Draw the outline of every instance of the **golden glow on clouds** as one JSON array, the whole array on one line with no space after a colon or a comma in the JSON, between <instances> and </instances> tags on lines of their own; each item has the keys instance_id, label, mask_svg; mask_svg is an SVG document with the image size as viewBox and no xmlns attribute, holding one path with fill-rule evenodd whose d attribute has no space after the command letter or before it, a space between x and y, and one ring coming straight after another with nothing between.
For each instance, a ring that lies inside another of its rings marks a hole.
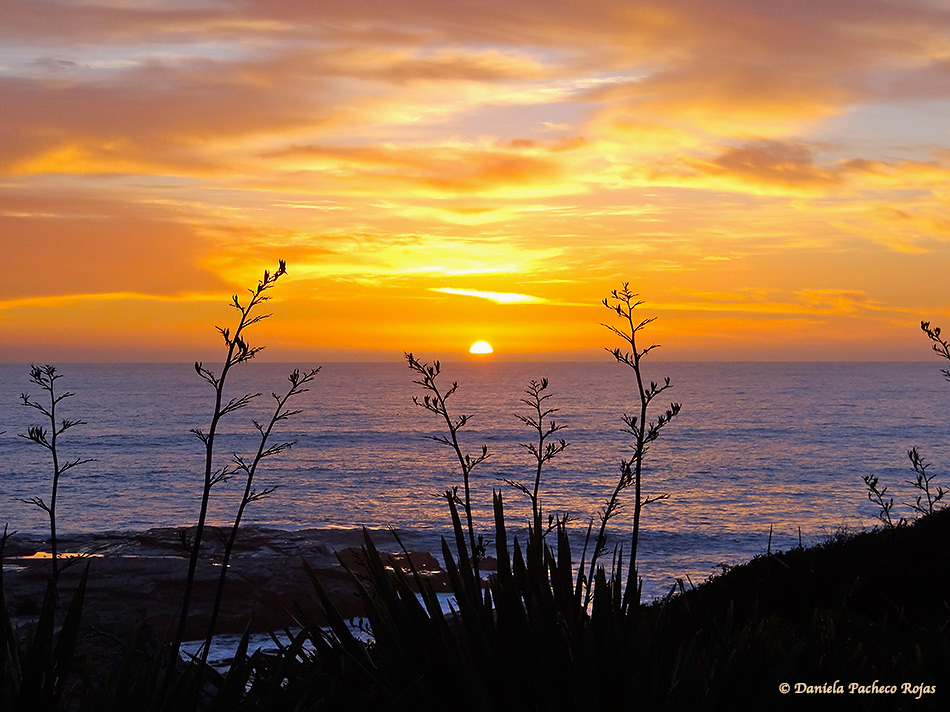
<instances>
[{"instance_id":1,"label":"golden glow on clouds","mask_svg":"<svg viewBox=\"0 0 950 712\"><path fill-rule=\"evenodd\" d=\"M193 351L215 343L209 323L228 318L211 305L255 282L261 270L287 258L290 269L271 306L288 328L265 327L274 355L363 348L365 357L395 357L405 349L465 352L471 333L483 334L505 354L598 356L605 340L596 308L608 290L629 279L663 318L654 327L670 358L860 358L925 357L914 327L917 320L950 317L944 277L950 265L950 39L950 16L927 0L900 3L723 1L511 3L446 4L436 11L420 0L395 4L220 2L78 3L10 1L0 8L0 186L3 263L17 266L0 285L0 359L42 360L37 348L81 358L154 358L154 329L172 329L164 357L190 360Z\"/></svg>"},{"instance_id":2,"label":"golden glow on clouds","mask_svg":"<svg viewBox=\"0 0 950 712\"><path fill-rule=\"evenodd\" d=\"M430 291L457 295L474 297L488 300L500 304L534 304L543 303L545 300L528 295L515 293L485 292L481 291L450 288L430 288Z\"/></svg>"}]
</instances>

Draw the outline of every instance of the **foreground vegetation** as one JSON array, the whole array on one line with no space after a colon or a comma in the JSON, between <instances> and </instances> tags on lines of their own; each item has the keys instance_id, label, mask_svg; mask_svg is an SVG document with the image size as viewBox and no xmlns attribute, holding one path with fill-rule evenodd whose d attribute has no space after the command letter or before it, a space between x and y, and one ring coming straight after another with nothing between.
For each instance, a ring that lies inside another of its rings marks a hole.
<instances>
[{"instance_id":1,"label":"foreground vegetation","mask_svg":"<svg viewBox=\"0 0 950 712\"><path fill-rule=\"evenodd\" d=\"M417 570L392 567L367 535L364 565L356 578L375 639L369 646L356 637L313 577L314 592L326 607L330 628L308 625L278 652L248 654L245 642L225 676L201 667L200 660L174 667L172 685L160 696L164 661L159 648L146 646L142 631L132 635L125 653L104 671L84 650L80 636L83 583L63 612L57 608L51 586L36 624L26 637L12 627L6 607L0 604L0 646L5 658L0 709L167 710L577 710L797 709L815 703L815 697L793 692L795 684L817 686L841 681L845 691L828 700L835 709L946 709L945 679L950 665L950 567L945 551L950 537L950 512L942 510L906 526L839 536L821 546L761 556L677 596L642 606L631 603L632 578L619 567L596 574L590 608L584 608L567 538L559 527L551 545L535 537L524 543L508 540L501 495L496 496L498 571L479 586L471 558L464 557L465 533L455 508L456 539L443 550L457 604L455 614L442 616L436 594ZM898 687L894 693L848 692L847 684L873 685ZM788 696L778 691L784 682L794 687Z\"/></svg>"},{"instance_id":2,"label":"foreground vegetation","mask_svg":"<svg viewBox=\"0 0 950 712\"><path fill-rule=\"evenodd\" d=\"M73 592L60 591L56 565L35 623L27 630L16 629L5 601L0 572L0 710L670 710L795 709L826 701L836 709L945 709L947 697L942 685L950 666L950 514L941 505L942 492L921 460L916 461L916 521L889 518L893 505L875 480L865 480L887 526L872 531L839 535L818 547L766 554L698 586L680 585L679 592L645 606L641 601L636 552L643 507L668 495L647 494L642 465L648 447L681 410L676 402L652 416L651 402L671 384L646 380L640 362L655 346L641 347L636 335L652 321L633 318L638 302L626 284L604 303L621 321L621 328L607 327L624 341L624 349L608 349L616 360L634 370L636 413L621 418L632 440L631 457L621 460L619 477L579 551L571 549L566 517L543 512L543 466L566 448L546 380L533 381L525 391L528 414L519 416L534 438L525 446L538 464L528 483L508 481L516 496L527 496L532 506L525 539L510 536L503 491L493 492L494 530L478 533L473 522L470 477L490 454L484 445L469 453L459 435L469 418L452 412L449 399L459 386L441 387L439 363L427 364L407 354L408 365L425 394L414 402L440 420L446 431L430 438L447 449L463 480L443 494L455 534L442 542L442 555L453 598L453 611L445 616L437 591L409 557L392 561L366 533L359 567L351 569L372 641L342 616L314 571L306 568L324 620L300 622L302 630L275 652L249 652L246 634L227 673L217 673L206 664L207 645L188 664L177 659L201 534L188 541L190 566L178 631L168 641L151 642L148 631L133 628L117 654L106 659L86 646L81 635L86 575ZM223 403L222 388L228 370L254 356L241 332L260 318L249 315L286 267L265 276L248 303L233 302L242 315L236 332L219 329L229 351L219 376L197 363L196 373L214 387L216 399L210 430L196 433L207 450L199 533L211 488L237 475L244 483L244 495L225 549L230 554L246 506L270 491L252 489L259 461L291 444L268 445L271 428L294 413L285 406L317 373L294 371L269 423L257 426L260 438L255 456L219 469L213 465L213 438L219 418L241 408L254 394ZM613 538L608 525L627 490L632 491L635 525L630 537ZM923 326L932 340L950 357L939 331ZM224 589L226 565L217 588L216 612ZM48 506L54 536L54 507ZM214 633L214 613L206 637ZM65 470L54 465L54 479Z\"/></svg>"}]
</instances>

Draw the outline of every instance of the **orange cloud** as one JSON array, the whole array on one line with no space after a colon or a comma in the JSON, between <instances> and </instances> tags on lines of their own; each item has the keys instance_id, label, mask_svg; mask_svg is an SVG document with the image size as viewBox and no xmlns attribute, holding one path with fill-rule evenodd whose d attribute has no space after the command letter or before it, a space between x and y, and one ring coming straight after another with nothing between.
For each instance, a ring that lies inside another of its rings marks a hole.
<instances>
[{"instance_id":1,"label":"orange cloud","mask_svg":"<svg viewBox=\"0 0 950 712\"><path fill-rule=\"evenodd\" d=\"M759 182L789 186L806 186L821 185L826 186L839 181L833 172L823 170L814 164L811 152L806 146L774 141L766 141L739 147L731 147L708 163L704 167L709 173L722 176L726 175Z\"/></svg>"},{"instance_id":2,"label":"orange cloud","mask_svg":"<svg viewBox=\"0 0 950 712\"><path fill-rule=\"evenodd\" d=\"M271 155L304 170L332 174L341 183L350 181L362 190L369 188L384 193L390 188L416 189L430 195L451 194L491 194L501 191L507 194L530 195L534 192L533 185L540 184L542 193L547 193L564 178L561 166L553 160L512 150L507 151L466 146L435 146L398 148L393 146L348 148L324 146L294 146Z\"/></svg>"},{"instance_id":3,"label":"orange cloud","mask_svg":"<svg viewBox=\"0 0 950 712\"><path fill-rule=\"evenodd\" d=\"M225 281L193 265L204 248L177 211L139 202L57 194L38 196L9 191L0 200L0 234L4 235L2 250L4 263L9 267L0 283L0 299L78 294L123 292L159 295L171 295L185 292L230 290Z\"/></svg>"}]
</instances>

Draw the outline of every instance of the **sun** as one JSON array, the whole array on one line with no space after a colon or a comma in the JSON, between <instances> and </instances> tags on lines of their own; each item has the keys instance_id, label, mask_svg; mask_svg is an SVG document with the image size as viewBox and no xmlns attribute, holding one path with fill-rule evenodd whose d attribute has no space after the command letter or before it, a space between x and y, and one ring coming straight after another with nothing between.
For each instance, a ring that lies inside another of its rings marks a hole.
<instances>
[{"instance_id":1,"label":"sun","mask_svg":"<svg viewBox=\"0 0 950 712\"><path fill-rule=\"evenodd\" d=\"M490 344L484 341L476 341L470 348L469 352L472 354L490 354L494 352Z\"/></svg>"}]
</instances>

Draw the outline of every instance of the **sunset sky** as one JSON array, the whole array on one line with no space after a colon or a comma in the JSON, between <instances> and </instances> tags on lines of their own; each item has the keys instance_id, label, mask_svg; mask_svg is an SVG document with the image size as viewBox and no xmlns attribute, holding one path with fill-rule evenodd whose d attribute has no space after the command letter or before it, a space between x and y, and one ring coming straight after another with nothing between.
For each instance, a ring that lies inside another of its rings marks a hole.
<instances>
[{"instance_id":1,"label":"sunset sky","mask_svg":"<svg viewBox=\"0 0 950 712\"><path fill-rule=\"evenodd\" d=\"M610 319L600 300L624 279L644 298L643 315L659 317L647 334L668 359L888 360L929 358L921 318L950 327L950 5L944 0L770 0L339 2L236 0L2 0L0 18L0 361L188 361L217 353L215 325L231 323L227 301L285 258L289 267L255 336L271 360L387 360L410 350L425 357L462 358L477 339L492 343L496 358L600 359L613 341L600 322Z\"/></svg>"}]
</instances>

